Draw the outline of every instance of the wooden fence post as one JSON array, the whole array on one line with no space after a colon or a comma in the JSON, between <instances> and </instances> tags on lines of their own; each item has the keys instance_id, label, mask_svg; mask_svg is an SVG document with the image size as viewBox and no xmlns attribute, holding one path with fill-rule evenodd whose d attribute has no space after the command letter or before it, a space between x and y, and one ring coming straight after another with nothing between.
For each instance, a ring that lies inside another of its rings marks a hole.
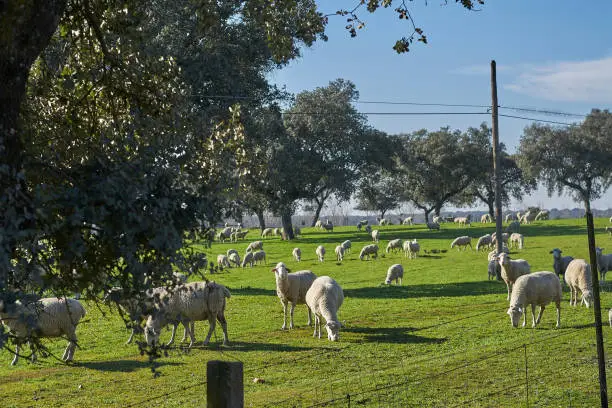
<instances>
[{"instance_id":1,"label":"wooden fence post","mask_svg":"<svg viewBox=\"0 0 612 408\"><path fill-rule=\"evenodd\" d=\"M240 362L230 362L214 360L207 363L207 408L242 408L244 404L243 369L243 364Z\"/></svg>"}]
</instances>

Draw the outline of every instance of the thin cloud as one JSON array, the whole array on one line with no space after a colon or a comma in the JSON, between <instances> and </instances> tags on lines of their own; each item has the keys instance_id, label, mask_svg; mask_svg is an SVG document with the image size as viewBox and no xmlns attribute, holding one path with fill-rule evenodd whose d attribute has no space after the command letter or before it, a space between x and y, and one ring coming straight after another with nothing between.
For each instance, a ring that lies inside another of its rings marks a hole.
<instances>
[{"instance_id":1,"label":"thin cloud","mask_svg":"<svg viewBox=\"0 0 612 408\"><path fill-rule=\"evenodd\" d=\"M462 75L490 75L491 70L490 65L486 65L475 65L460 67L451 71L451 73ZM510 71L514 68L509 66L503 65L497 65L495 69L499 72L506 72Z\"/></svg>"},{"instance_id":2,"label":"thin cloud","mask_svg":"<svg viewBox=\"0 0 612 408\"><path fill-rule=\"evenodd\" d=\"M612 57L607 57L602 59L577 62L560 62L538 66L523 66L522 72L509 84L504 86L505 89L534 97L553 101L603 103L612 103Z\"/></svg>"}]
</instances>

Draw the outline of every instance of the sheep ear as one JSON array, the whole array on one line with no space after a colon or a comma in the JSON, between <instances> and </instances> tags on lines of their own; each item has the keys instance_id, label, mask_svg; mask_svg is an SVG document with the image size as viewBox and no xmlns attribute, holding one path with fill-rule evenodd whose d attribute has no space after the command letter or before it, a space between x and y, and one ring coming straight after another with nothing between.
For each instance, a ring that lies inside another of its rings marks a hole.
<instances>
[{"instance_id":1,"label":"sheep ear","mask_svg":"<svg viewBox=\"0 0 612 408\"><path fill-rule=\"evenodd\" d=\"M274 268L270 270L275 273L278 271L276 270L278 269Z\"/></svg>"}]
</instances>

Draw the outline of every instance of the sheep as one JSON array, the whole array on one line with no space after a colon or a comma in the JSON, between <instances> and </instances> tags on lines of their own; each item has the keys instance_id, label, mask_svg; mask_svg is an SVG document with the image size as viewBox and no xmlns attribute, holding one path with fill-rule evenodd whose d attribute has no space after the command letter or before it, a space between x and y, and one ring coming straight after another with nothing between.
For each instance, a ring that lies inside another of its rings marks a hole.
<instances>
[{"instance_id":1,"label":"sheep","mask_svg":"<svg viewBox=\"0 0 612 408\"><path fill-rule=\"evenodd\" d=\"M358 231L361 231L362 227L367 226L368 226L368 220L362 220L358 222L357 227Z\"/></svg>"},{"instance_id":2,"label":"sheep","mask_svg":"<svg viewBox=\"0 0 612 408\"><path fill-rule=\"evenodd\" d=\"M490 234L486 234L486 235L480 237L477 242L476 247L477 252L481 249L486 248L484 247L490 248L492 244L492 238Z\"/></svg>"},{"instance_id":3,"label":"sheep","mask_svg":"<svg viewBox=\"0 0 612 408\"><path fill-rule=\"evenodd\" d=\"M364 231L369 234L373 233L372 232L372 229L370 225L366 225Z\"/></svg>"},{"instance_id":4,"label":"sheep","mask_svg":"<svg viewBox=\"0 0 612 408\"><path fill-rule=\"evenodd\" d=\"M277 227L272 230L272 235L275 236L279 236L281 231L280 228Z\"/></svg>"},{"instance_id":5,"label":"sheep","mask_svg":"<svg viewBox=\"0 0 612 408\"><path fill-rule=\"evenodd\" d=\"M416 259L420 250L420 246L416 239L412 240L413 241L408 240L404 241L403 247L404 253L405 256L411 258L415 257L414 258Z\"/></svg>"},{"instance_id":6,"label":"sheep","mask_svg":"<svg viewBox=\"0 0 612 408\"><path fill-rule=\"evenodd\" d=\"M547 210L541 210L535 217L534 221L547 220L549 219L549 211Z\"/></svg>"},{"instance_id":7,"label":"sheep","mask_svg":"<svg viewBox=\"0 0 612 408\"><path fill-rule=\"evenodd\" d=\"M239 231L232 233L233 240L232 238L233 243L234 242L237 242L238 239L244 239L249 232L249 230L244 230L246 231Z\"/></svg>"},{"instance_id":8,"label":"sheep","mask_svg":"<svg viewBox=\"0 0 612 408\"><path fill-rule=\"evenodd\" d=\"M261 236L262 238L269 237L271 237L274 233L274 232L273 228L266 228L262 231Z\"/></svg>"},{"instance_id":9,"label":"sheep","mask_svg":"<svg viewBox=\"0 0 612 408\"><path fill-rule=\"evenodd\" d=\"M611 239L612 237L612 227L610 226L606 226L605 228L605 232L607 232L610 236Z\"/></svg>"},{"instance_id":10,"label":"sheep","mask_svg":"<svg viewBox=\"0 0 612 408\"><path fill-rule=\"evenodd\" d=\"M320 245L316 248L315 252L317 256L318 261L320 262L324 262L325 250L324 246Z\"/></svg>"},{"instance_id":11,"label":"sheep","mask_svg":"<svg viewBox=\"0 0 612 408\"><path fill-rule=\"evenodd\" d=\"M76 328L82 318L86 315L86 311L80 302L75 299L62 297L64 298L43 298L37 301L24 304L20 301L10 304L0 299L0 321L7 326L16 339L16 349L11 365L17 365L21 344L25 341L29 343L32 353L32 362L36 362L37 356L31 341L33 337L40 338L67 337L69 341L62 358L65 362L72 361L77 344Z\"/></svg>"},{"instance_id":12,"label":"sheep","mask_svg":"<svg viewBox=\"0 0 612 408\"><path fill-rule=\"evenodd\" d=\"M505 222L507 222L507 223L516 219L515 215L514 215L510 213L508 214L507 214L505 218Z\"/></svg>"},{"instance_id":13,"label":"sheep","mask_svg":"<svg viewBox=\"0 0 612 408\"><path fill-rule=\"evenodd\" d=\"M241 267L244 268L247 264L251 266L249 267L253 267L254 263L254 252L247 252L245 254L241 264Z\"/></svg>"},{"instance_id":14,"label":"sheep","mask_svg":"<svg viewBox=\"0 0 612 408\"><path fill-rule=\"evenodd\" d=\"M523 249L524 247L524 237L522 234L518 233L512 233L508 239L508 243L509 247L515 247L513 248Z\"/></svg>"},{"instance_id":15,"label":"sheep","mask_svg":"<svg viewBox=\"0 0 612 408\"><path fill-rule=\"evenodd\" d=\"M480 222L483 223L492 223L492 216L491 218L490 214L482 214Z\"/></svg>"},{"instance_id":16,"label":"sheep","mask_svg":"<svg viewBox=\"0 0 612 408\"><path fill-rule=\"evenodd\" d=\"M301 260L301 249L297 247L293 249L292 254L294 258L297 262L300 262Z\"/></svg>"},{"instance_id":17,"label":"sheep","mask_svg":"<svg viewBox=\"0 0 612 408\"><path fill-rule=\"evenodd\" d=\"M336 341L339 339L339 329L344 326L338 320L337 313L343 302L344 298L343 290L335 280L328 276L317 277L306 293L306 303L315 315L315 325L313 337L321 337L321 320L323 317L326 321L325 327L327 331L329 340Z\"/></svg>"},{"instance_id":18,"label":"sheep","mask_svg":"<svg viewBox=\"0 0 612 408\"><path fill-rule=\"evenodd\" d=\"M388 219L384 218L383 218L379 220L379 226L383 226L390 225L391 223Z\"/></svg>"},{"instance_id":19,"label":"sheep","mask_svg":"<svg viewBox=\"0 0 612 408\"><path fill-rule=\"evenodd\" d=\"M458 223L461 226L465 226L467 225L471 226L471 224L470 217L457 217L454 219L454 223Z\"/></svg>"},{"instance_id":20,"label":"sheep","mask_svg":"<svg viewBox=\"0 0 612 408\"><path fill-rule=\"evenodd\" d=\"M221 323L223 334L223 345L227 346L229 342L227 331L227 322L224 315L226 299L231 297L229 290L223 285L211 281L209 282L192 282L178 287L161 298L154 312L148 317L145 328L145 339L148 345L154 347L158 346L161 328L168 324L173 324L175 329L179 322L183 324L188 332L190 339L189 349L195 342L195 333L189 329L189 322L208 320L210 325L208 333L204 341L204 345L208 344L216 325L217 320ZM171 345L174 340L173 336L167 345Z\"/></svg>"},{"instance_id":21,"label":"sheep","mask_svg":"<svg viewBox=\"0 0 612 408\"><path fill-rule=\"evenodd\" d=\"M230 268L231 266L228 258L227 255L223 254L219 254L217 257L217 263L219 267L223 270L226 267Z\"/></svg>"},{"instance_id":22,"label":"sheep","mask_svg":"<svg viewBox=\"0 0 612 408\"><path fill-rule=\"evenodd\" d=\"M386 248L386 253L389 253L390 251L397 252L397 251L402 249L402 240L400 239L392 239L394 240L390 240Z\"/></svg>"},{"instance_id":23,"label":"sheep","mask_svg":"<svg viewBox=\"0 0 612 408\"><path fill-rule=\"evenodd\" d=\"M228 258L230 263L232 263L237 267L239 267L241 264L241 260L239 254L236 252L232 252L229 256Z\"/></svg>"},{"instance_id":24,"label":"sheep","mask_svg":"<svg viewBox=\"0 0 612 408\"><path fill-rule=\"evenodd\" d=\"M412 226L413 224L413 217L409 216L411 217L407 217L402 221L402 225L408 225Z\"/></svg>"},{"instance_id":25,"label":"sheep","mask_svg":"<svg viewBox=\"0 0 612 408\"><path fill-rule=\"evenodd\" d=\"M337 258L338 263L343 261L344 253L344 248L342 245L338 245L335 249L335 253Z\"/></svg>"},{"instance_id":26,"label":"sheep","mask_svg":"<svg viewBox=\"0 0 612 408\"><path fill-rule=\"evenodd\" d=\"M401 264L395 264L391 266L390 266L387 272L385 282L388 286L394 279L396 283L397 284L401 285L404 272L403 267Z\"/></svg>"},{"instance_id":27,"label":"sheep","mask_svg":"<svg viewBox=\"0 0 612 408\"><path fill-rule=\"evenodd\" d=\"M468 244L472 250L471 240L472 238L468 236L461 236L459 237L458 237L452 242L450 247L452 250L456 245L459 251L460 247L464 247L466 251L467 249Z\"/></svg>"},{"instance_id":28,"label":"sheep","mask_svg":"<svg viewBox=\"0 0 612 408\"><path fill-rule=\"evenodd\" d=\"M507 300L510 300L511 288L519 276L529 274L530 270L530 266L528 262L522 259L511 260L509 254L502 252L498 257L498 261L501 268L501 276L507 286L508 295L507 296Z\"/></svg>"},{"instance_id":29,"label":"sheep","mask_svg":"<svg viewBox=\"0 0 612 408\"><path fill-rule=\"evenodd\" d=\"M295 226L293 227L294 237L299 237L297 236L301 235L301 229L297 226Z\"/></svg>"},{"instance_id":30,"label":"sheep","mask_svg":"<svg viewBox=\"0 0 612 408\"><path fill-rule=\"evenodd\" d=\"M246 252L250 252L259 249L259 250L263 250L263 242L261 241L254 241L249 244L246 249Z\"/></svg>"},{"instance_id":31,"label":"sheep","mask_svg":"<svg viewBox=\"0 0 612 408\"><path fill-rule=\"evenodd\" d=\"M372 240L375 242L379 242L379 234L380 236L379 230L374 230L371 232Z\"/></svg>"},{"instance_id":32,"label":"sheep","mask_svg":"<svg viewBox=\"0 0 612 408\"><path fill-rule=\"evenodd\" d=\"M497 276L501 276L501 268L498 262L498 255L496 250L488 252L488 280L497 279ZM502 248L502 252L509 253L507 246L503 245Z\"/></svg>"},{"instance_id":33,"label":"sheep","mask_svg":"<svg viewBox=\"0 0 612 408\"><path fill-rule=\"evenodd\" d=\"M520 222L518 221L512 221L506 228L506 233L518 233L520 229Z\"/></svg>"},{"instance_id":34,"label":"sheep","mask_svg":"<svg viewBox=\"0 0 612 408\"><path fill-rule=\"evenodd\" d=\"M291 273L283 262L279 262L271 271L275 273L277 295L279 298L283 307L284 318L281 330L286 330L287 312L287 304L291 303L289 328L293 330L294 326L293 318L296 304L305 304L306 293L314 281L317 277L311 270L303 270ZM307 305L308 311L308 326L312 325L311 309Z\"/></svg>"},{"instance_id":35,"label":"sheep","mask_svg":"<svg viewBox=\"0 0 612 408\"><path fill-rule=\"evenodd\" d=\"M266 262L266 253L262 250L254 252L253 253L253 261L256 265L259 262L263 263L265 266Z\"/></svg>"},{"instance_id":36,"label":"sheep","mask_svg":"<svg viewBox=\"0 0 612 408\"><path fill-rule=\"evenodd\" d=\"M570 290L570 306L577 306L577 301L578 291L582 292L581 304L584 303L588 309L593 302L593 295L591 269L589 264L583 259L574 259L569 264L564 275L564 279Z\"/></svg>"},{"instance_id":37,"label":"sheep","mask_svg":"<svg viewBox=\"0 0 612 408\"><path fill-rule=\"evenodd\" d=\"M322 224L323 229L327 231L333 231L333 224L328 220L326 223Z\"/></svg>"},{"instance_id":38,"label":"sheep","mask_svg":"<svg viewBox=\"0 0 612 408\"><path fill-rule=\"evenodd\" d=\"M364 246L361 251L359 257L360 260L363 260L366 255L370 260L372 257L376 259L378 256L378 245L374 244L370 244L365 246Z\"/></svg>"},{"instance_id":39,"label":"sheep","mask_svg":"<svg viewBox=\"0 0 612 408\"><path fill-rule=\"evenodd\" d=\"M525 224L529 224L533 221L535 220L537 214L531 210L528 210L520 219L520 221Z\"/></svg>"},{"instance_id":40,"label":"sheep","mask_svg":"<svg viewBox=\"0 0 612 408\"><path fill-rule=\"evenodd\" d=\"M544 271L540 271L518 277L515 283L509 308L507 312L511 319L511 323L513 327L518 327L521 315L525 313L523 324L523 328L526 323L526 306L531 304L532 316L532 327L536 327L540 320L546 305L553 301L555 302L557 313L556 327L560 328L560 313L562 292L560 282L556 275L552 272ZM536 305L540 305L540 310L536 320L535 313L535 309Z\"/></svg>"},{"instance_id":41,"label":"sheep","mask_svg":"<svg viewBox=\"0 0 612 408\"><path fill-rule=\"evenodd\" d=\"M343 246L345 253L350 252L351 252L351 250L352 244L350 240L345 240L341 245Z\"/></svg>"},{"instance_id":42,"label":"sheep","mask_svg":"<svg viewBox=\"0 0 612 408\"><path fill-rule=\"evenodd\" d=\"M434 216L432 219L432 223L439 224L445 221L443 219L441 216Z\"/></svg>"},{"instance_id":43,"label":"sheep","mask_svg":"<svg viewBox=\"0 0 612 408\"><path fill-rule=\"evenodd\" d=\"M428 229L431 230L440 230L440 224L436 222L427 222L426 224Z\"/></svg>"},{"instance_id":44,"label":"sheep","mask_svg":"<svg viewBox=\"0 0 612 408\"><path fill-rule=\"evenodd\" d=\"M603 254L603 249L598 247L597 246L596 251L597 263L600 275L600 281L605 281L607 271L612 269L612 254Z\"/></svg>"},{"instance_id":45,"label":"sheep","mask_svg":"<svg viewBox=\"0 0 612 408\"><path fill-rule=\"evenodd\" d=\"M506 243L507 245L509 238L510 234L505 232L503 233L502 234L502 243ZM496 245L497 239L496 240L497 236L495 231L494 233L491 234L491 241L493 245Z\"/></svg>"},{"instance_id":46,"label":"sheep","mask_svg":"<svg viewBox=\"0 0 612 408\"><path fill-rule=\"evenodd\" d=\"M238 254L238 251L235 249L228 249L226 252L227 257L229 258L232 253L234 253Z\"/></svg>"}]
</instances>

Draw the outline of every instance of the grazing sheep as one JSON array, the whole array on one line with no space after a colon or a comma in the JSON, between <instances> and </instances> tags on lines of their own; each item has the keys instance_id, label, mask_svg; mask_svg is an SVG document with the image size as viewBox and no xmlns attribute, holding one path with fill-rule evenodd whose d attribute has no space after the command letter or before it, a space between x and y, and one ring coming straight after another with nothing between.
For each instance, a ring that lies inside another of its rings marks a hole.
<instances>
[{"instance_id":1,"label":"grazing sheep","mask_svg":"<svg viewBox=\"0 0 612 408\"><path fill-rule=\"evenodd\" d=\"M472 238L468 236L461 236L459 237L458 237L452 242L450 247L452 250L456 245L459 251L460 247L464 247L466 251L467 249L468 244L472 250L471 240Z\"/></svg>"},{"instance_id":2,"label":"grazing sheep","mask_svg":"<svg viewBox=\"0 0 612 408\"><path fill-rule=\"evenodd\" d=\"M333 231L334 225L333 227L333 223L328 220L327 219L326 223L322 224L323 229L327 231Z\"/></svg>"},{"instance_id":3,"label":"grazing sheep","mask_svg":"<svg viewBox=\"0 0 612 408\"><path fill-rule=\"evenodd\" d=\"M232 230L231 227L225 227L224 229L220 231L217 235L217 239L222 242L225 242L226 239L231 239Z\"/></svg>"},{"instance_id":4,"label":"grazing sheep","mask_svg":"<svg viewBox=\"0 0 612 408\"><path fill-rule=\"evenodd\" d=\"M249 244L246 249L246 252L250 252L259 249L259 250L263 250L263 242L261 241L254 241Z\"/></svg>"},{"instance_id":5,"label":"grazing sheep","mask_svg":"<svg viewBox=\"0 0 612 408\"><path fill-rule=\"evenodd\" d=\"M537 214L534 211L530 210L529 210L519 219L522 223L527 224L529 224L535 220Z\"/></svg>"},{"instance_id":6,"label":"grazing sheep","mask_svg":"<svg viewBox=\"0 0 612 408\"><path fill-rule=\"evenodd\" d=\"M471 224L470 217L457 217L454 219L454 223L458 223L461 226L465 226L467 225L471 226Z\"/></svg>"},{"instance_id":7,"label":"grazing sheep","mask_svg":"<svg viewBox=\"0 0 612 408\"><path fill-rule=\"evenodd\" d=\"M280 262L271 270L275 273L277 294L283 306L284 317L282 330L286 330L287 310L287 305L291 302L290 317L290 323L289 327L291 330L294 326L293 320L294 311L296 304L306 304L306 293L314 281L317 277L312 271L304 270L291 273L284 263ZM312 324L310 307L308 307L308 326Z\"/></svg>"},{"instance_id":8,"label":"grazing sheep","mask_svg":"<svg viewBox=\"0 0 612 408\"><path fill-rule=\"evenodd\" d=\"M511 319L511 323L513 327L518 327L521 315L525 312L523 327L526 325L526 306L531 305L532 314L533 320L532 327L536 327L540 320L546 305L554 301L556 305L557 315L556 328L560 327L560 316L561 300L562 294L560 281L554 273L546 271L540 271L518 277L515 283L510 302L510 306L507 312ZM536 305L540 305L540 309L537 320L535 316L535 309Z\"/></svg>"},{"instance_id":9,"label":"grazing sheep","mask_svg":"<svg viewBox=\"0 0 612 408\"><path fill-rule=\"evenodd\" d=\"M412 241L408 240L404 241L403 248L405 257L414 258L416 259L420 250L420 245L417 241L416 239L412 240Z\"/></svg>"},{"instance_id":10,"label":"grazing sheep","mask_svg":"<svg viewBox=\"0 0 612 408\"><path fill-rule=\"evenodd\" d=\"M495 279L499 276L501 277L501 268L498 262L498 255L496 250L488 252L488 280ZM507 246L503 245L502 252L509 253L509 250Z\"/></svg>"},{"instance_id":11,"label":"grazing sheep","mask_svg":"<svg viewBox=\"0 0 612 408\"><path fill-rule=\"evenodd\" d=\"M588 309L593 302L591 267L584 259L574 259L569 264L565 273L564 278L570 290L570 305L575 306L577 305L577 299L579 290L582 293L581 302L585 304Z\"/></svg>"},{"instance_id":12,"label":"grazing sheep","mask_svg":"<svg viewBox=\"0 0 612 408\"><path fill-rule=\"evenodd\" d=\"M227 255L223 254L219 254L217 257L217 263L219 267L223 270L225 267L230 268L231 266L228 258Z\"/></svg>"},{"instance_id":13,"label":"grazing sheep","mask_svg":"<svg viewBox=\"0 0 612 408\"><path fill-rule=\"evenodd\" d=\"M246 252L242 261L241 266L243 269L246 265L250 265L250 267L253 267L254 265L254 252Z\"/></svg>"},{"instance_id":14,"label":"grazing sheep","mask_svg":"<svg viewBox=\"0 0 612 408\"><path fill-rule=\"evenodd\" d=\"M600 275L600 281L605 281L607 271L612 269L612 254L603 254L603 249L598 247L597 246L596 251L597 263Z\"/></svg>"},{"instance_id":15,"label":"grazing sheep","mask_svg":"<svg viewBox=\"0 0 612 408\"><path fill-rule=\"evenodd\" d=\"M524 259L511 260L509 255L503 252L498 255L498 261L501 268L501 276L507 286L508 293L507 300L510 300L511 288L519 276L529 274L530 270L530 266L527 261L523 260Z\"/></svg>"},{"instance_id":16,"label":"grazing sheep","mask_svg":"<svg viewBox=\"0 0 612 408\"><path fill-rule=\"evenodd\" d=\"M401 285L404 272L403 267L401 264L395 264L391 266L390 266L387 272L386 278L385 281L386 284L391 284L392 281L395 280L395 283Z\"/></svg>"},{"instance_id":17,"label":"grazing sheep","mask_svg":"<svg viewBox=\"0 0 612 408\"><path fill-rule=\"evenodd\" d=\"M379 234L380 236L379 230L374 230L371 232L372 240L375 242L379 242Z\"/></svg>"},{"instance_id":18,"label":"grazing sheep","mask_svg":"<svg viewBox=\"0 0 612 408\"><path fill-rule=\"evenodd\" d=\"M293 249L292 254L294 258L297 262L300 262L301 260L301 249L296 247L296 248Z\"/></svg>"},{"instance_id":19,"label":"grazing sheep","mask_svg":"<svg viewBox=\"0 0 612 408\"><path fill-rule=\"evenodd\" d=\"M426 224L428 229L431 230L440 230L440 224L436 222L427 222Z\"/></svg>"},{"instance_id":20,"label":"grazing sheep","mask_svg":"<svg viewBox=\"0 0 612 408\"><path fill-rule=\"evenodd\" d=\"M323 225L321 220L319 220L321 219L317 220L314 226L314 228L324 229L323 228L322 224Z\"/></svg>"},{"instance_id":21,"label":"grazing sheep","mask_svg":"<svg viewBox=\"0 0 612 408\"><path fill-rule=\"evenodd\" d=\"M335 253L337 258L338 263L343 261L344 253L344 248L342 245L338 245L335 249Z\"/></svg>"},{"instance_id":22,"label":"grazing sheep","mask_svg":"<svg viewBox=\"0 0 612 408\"><path fill-rule=\"evenodd\" d=\"M378 256L378 245L374 244L371 244L364 246L361 251L359 257L360 260L363 260L365 256L367 256L369 261L372 258L377 258Z\"/></svg>"},{"instance_id":23,"label":"grazing sheep","mask_svg":"<svg viewBox=\"0 0 612 408\"><path fill-rule=\"evenodd\" d=\"M235 252L232 252L229 256L228 258L230 262L231 263L232 263L237 267L239 267L241 264L241 260L239 254Z\"/></svg>"},{"instance_id":24,"label":"grazing sheep","mask_svg":"<svg viewBox=\"0 0 612 408\"><path fill-rule=\"evenodd\" d=\"M406 217L402 222L403 225L411 225L409 226L413 225L413 217Z\"/></svg>"},{"instance_id":25,"label":"grazing sheep","mask_svg":"<svg viewBox=\"0 0 612 408\"><path fill-rule=\"evenodd\" d=\"M502 243L506 243L507 245L509 238L510 234L505 232L503 233L502 234ZM491 234L492 245L496 245L497 240L496 239L496 237L497 237L495 232Z\"/></svg>"},{"instance_id":26,"label":"grazing sheep","mask_svg":"<svg viewBox=\"0 0 612 408\"><path fill-rule=\"evenodd\" d=\"M402 240L400 239L394 239L390 241L389 242L386 248L386 253L389 253L390 251L397 252L398 250L401 251L402 249Z\"/></svg>"},{"instance_id":27,"label":"grazing sheep","mask_svg":"<svg viewBox=\"0 0 612 408\"><path fill-rule=\"evenodd\" d=\"M432 219L432 223L440 224L440 223L444 222L444 219L440 216L434 216Z\"/></svg>"},{"instance_id":28,"label":"grazing sheep","mask_svg":"<svg viewBox=\"0 0 612 408\"><path fill-rule=\"evenodd\" d=\"M235 249L228 249L226 253L228 257L229 258L232 253L234 253L238 254L238 251Z\"/></svg>"},{"instance_id":29,"label":"grazing sheep","mask_svg":"<svg viewBox=\"0 0 612 408\"><path fill-rule=\"evenodd\" d=\"M249 230L244 230L246 231L238 231L233 233L232 236L234 237L233 241L235 242L239 239L244 239L249 232Z\"/></svg>"},{"instance_id":30,"label":"grazing sheep","mask_svg":"<svg viewBox=\"0 0 612 408\"><path fill-rule=\"evenodd\" d=\"M505 218L505 222L507 222L507 223L516 219L515 215L514 215L510 213L508 214L507 214Z\"/></svg>"},{"instance_id":31,"label":"grazing sheep","mask_svg":"<svg viewBox=\"0 0 612 408\"><path fill-rule=\"evenodd\" d=\"M32 362L36 362L37 356L31 342L32 337L42 338L67 337L69 341L62 358L65 361L72 361L77 344L76 328L80 321L86 314L84 307L77 299L65 298L44 298L34 302L24 304L20 301L10 304L0 300L0 322L6 325L15 337L16 347L14 357L10 365L16 365L18 361L21 345L25 341L29 343L32 353Z\"/></svg>"},{"instance_id":32,"label":"grazing sheep","mask_svg":"<svg viewBox=\"0 0 612 408\"><path fill-rule=\"evenodd\" d=\"M520 229L520 222L518 221L513 221L508 225L506 229L506 233L518 233Z\"/></svg>"},{"instance_id":33,"label":"grazing sheep","mask_svg":"<svg viewBox=\"0 0 612 408\"><path fill-rule=\"evenodd\" d=\"M189 348L195 343L195 334L189 327L189 322L208 320L210 325L208 333L204 341L204 345L208 344L216 325L217 320L221 323L223 334L223 345L228 345L227 322L224 315L226 299L231 297L229 290L223 285L211 282L192 282L178 287L173 291L165 294L158 303L156 309L147 319L145 331L145 339L149 346L158 346L161 328L169 324L173 324L175 329L179 322L183 324L188 332L190 339ZM171 345L174 340L173 336L167 345Z\"/></svg>"},{"instance_id":34,"label":"grazing sheep","mask_svg":"<svg viewBox=\"0 0 612 408\"><path fill-rule=\"evenodd\" d=\"M549 211L547 210L541 210L535 217L534 221L547 220L549 219Z\"/></svg>"},{"instance_id":35,"label":"grazing sheep","mask_svg":"<svg viewBox=\"0 0 612 408\"><path fill-rule=\"evenodd\" d=\"M263 264L264 266L266 263L266 253L262 250L254 252L253 253L253 260L256 265L258 262Z\"/></svg>"},{"instance_id":36,"label":"grazing sheep","mask_svg":"<svg viewBox=\"0 0 612 408\"><path fill-rule=\"evenodd\" d=\"M509 238L508 242L508 246L520 249L524 249L524 237L522 234L518 233L512 233Z\"/></svg>"},{"instance_id":37,"label":"grazing sheep","mask_svg":"<svg viewBox=\"0 0 612 408\"><path fill-rule=\"evenodd\" d=\"M482 214L480 222L483 223L492 223L492 216L491 218L490 214Z\"/></svg>"},{"instance_id":38,"label":"grazing sheep","mask_svg":"<svg viewBox=\"0 0 612 408\"><path fill-rule=\"evenodd\" d=\"M341 245L343 246L345 253L350 252L351 252L351 250L352 244L350 240L345 240Z\"/></svg>"},{"instance_id":39,"label":"grazing sheep","mask_svg":"<svg viewBox=\"0 0 612 408\"><path fill-rule=\"evenodd\" d=\"M315 252L317 256L319 262L324 262L325 250L324 246L320 245L316 248Z\"/></svg>"},{"instance_id":40,"label":"grazing sheep","mask_svg":"<svg viewBox=\"0 0 612 408\"><path fill-rule=\"evenodd\" d=\"M372 229L370 225L366 225L364 231L369 234L371 234L372 230Z\"/></svg>"},{"instance_id":41,"label":"grazing sheep","mask_svg":"<svg viewBox=\"0 0 612 408\"><path fill-rule=\"evenodd\" d=\"M262 238L269 237L273 236L274 232L273 228L266 228L262 231L261 236Z\"/></svg>"},{"instance_id":42,"label":"grazing sheep","mask_svg":"<svg viewBox=\"0 0 612 408\"><path fill-rule=\"evenodd\" d=\"M383 218L379 220L379 226L382 226L391 225L391 224L390 220L386 219L387 218Z\"/></svg>"},{"instance_id":43,"label":"grazing sheep","mask_svg":"<svg viewBox=\"0 0 612 408\"><path fill-rule=\"evenodd\" d=\"M476 246L476 250L479 251L480 249L484 249L485 247L490 248L492 245L492 238L490 234L486 234L486 235L480 237L477 242Z\"/></svg>"},{"instance_id":44,"label":"grazing sheep","mask_svg":"<svg viewBox=\"0 0 612 408\"><path fill-rule=\"evenodd\" d=\"M339 339L339 329L343 326L338 320L337 313L343 302L344 298L343 291L339 284L333 278L326 276L316 278L306 293L306 303L315 315L315 327L313 337L321 337L321 320L323 317L326 321L325 327L327 331L329 340L336 341Z\"/></svg>"}]
</instances>

